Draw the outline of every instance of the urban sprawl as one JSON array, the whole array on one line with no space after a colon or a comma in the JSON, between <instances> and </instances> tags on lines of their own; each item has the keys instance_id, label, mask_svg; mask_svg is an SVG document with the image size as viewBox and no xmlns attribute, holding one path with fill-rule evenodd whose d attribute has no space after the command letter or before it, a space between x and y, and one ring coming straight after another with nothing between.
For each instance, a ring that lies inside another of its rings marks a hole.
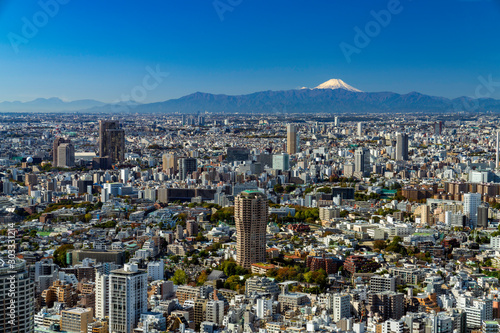
<instances>
[{"instance_id":1,"label":"urban sprawl","mask_svg":"<svg viewBox=\"0 0 500 333\"><path fill-rule=\"evenodd\" d=\"M203 113L193 114L0 114L0 314L0 332L121 333L199 332L212 333L343 332L366 333L499 333L500 316L500 184L498 115L487 113L418 114L224 114Z\"/></svg>"}]
</instances>

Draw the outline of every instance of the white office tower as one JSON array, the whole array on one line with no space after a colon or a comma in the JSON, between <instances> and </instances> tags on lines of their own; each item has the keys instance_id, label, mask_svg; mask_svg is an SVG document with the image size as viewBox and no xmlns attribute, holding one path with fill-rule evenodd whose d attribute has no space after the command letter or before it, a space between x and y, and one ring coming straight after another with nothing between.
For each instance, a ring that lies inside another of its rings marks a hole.
<instances>
[{"instance_id":1,"label":"white office tower","mask_svg":"<svg viewBox=\"0 0 500 333\"><path fill-rule=\"evenodd\" d=\"M103 202L104 203L109 201L109 190L106 188L102 188L101 193L101 202Z\"/></svg>"},{"instance_id":2,"label":"white office tower","mask_svg":"<svg viewBox=\"0 0 500 333\"><path fill-rule=\"evenodd\" d=\"M363 132L363 124L362 122L358 122L357 125L357 136L360 137L362 136Z\"/></svg>"},{"instance_id":3,"label":"white office tower","mask_svg":"<svg viewBox=\"0 0 500 333\"><path fill-rule=\"evenodd\" d=\"M129 178L129 174L130 170L127 168L125 169L121 169L120 172L120 179L123 184L126 184Z\"/></svg>"},{"instance_id":4,"label":"white office tower","mask_svg":"<svg viewBox=\"0 0 500 333\"><path fill-rule=\"evenodd\" d=\"M476 228L477 226L478 208L481 202L481 194L479 193L467 193L463 195L463 209L464 213L467 217L469 220L469 224L472 228Z\"/></svg>"},{"instance_id":5,"label":"white office tower","mask_svg":"<svg viewBox=\"0 0 500 333\"><path fill-rule=\"evenodd\" d=\"M34 284L29 277L29 273L26 269L26 261L15 258L15 263L11 264L7 263L9 259L4 256L0 262L0 290L0 296L2 300L0 303L0 311L3 319L0 324L0 332L15 332L32 333L34 330Z\"/></svg>"},{"instance_id":6,"label":"white office tower","mask_svg":"<svg viewBox=\"0 0 500 333\"><path fill-rule=\"evenodd\" d=\"M349 318L351 317L350 296L347 294L328 294L328 308L333 311L333 322L337 322L342 319Z\"/></svg>"},{"instance_id":7,"label":"white office tower","mask_svg":"<svg viewBox=\"0 0 500 333\"><path fill-rule=\"evenodd\" d=\"M216 300L211 300L207 302L206 307L206 321L214 323L221 326L224 318L224 301Z\"/></svg>"},{"instance_id":8,"label":"white office tower","mask_svg":"<svg viewBox=\"0 0 500 333\"><path fill-rule=\"evenodd\" d=\"M153 262L149 262L147 266L148 277L153 281L162 280L164 279L164 263L162 259L161 260Z\"/></svg>"},{"instance_id":9,"label":"white office tower","mask_svg":"<svg viewBox=\"0 0 500 333\"><path fill-rule=\"evenodd\" d=\"M105 317L109 316L109 275L101 273L97 271L96 273L95 282L96 287L95 296L95 314L96 318L100 319L104 319Z\"/></svg>"},{"instance_id":10,"label":"white office tower","mask_svg":"<svg viewBox=\"0 0 500 333\"><path fill-rule=\"evenodd\" d=\"M141 314L147 311L147 274L144 270L139 270L137 264L125 264L123 269L115 270L111 272L109 280L109 322L110 332L119 333L127 333L132 332L137 325Z\"/></svg>"},{"instance_id":11,"label":"white office tower","mask_svg":"<svg viewBox=\"0 0 500 333\"><path fill-rule=\"evenodd\" d=\"M257 317L261 319L270 316L272 316L272 303L273 303L272 299L267 299L259 298L261 299L257 299L256 308L256 313Z\"/></svg>"},{"instance_id":12,"label":"white office tower","mask_svg":"<svg viewBox=\"0 0 500 333\"><path fill-rule=\"evenodd\" d=\"M339 119L336 115L334 118L334 126L337 127L339 126Z\"/></svg>"}]
</instances>

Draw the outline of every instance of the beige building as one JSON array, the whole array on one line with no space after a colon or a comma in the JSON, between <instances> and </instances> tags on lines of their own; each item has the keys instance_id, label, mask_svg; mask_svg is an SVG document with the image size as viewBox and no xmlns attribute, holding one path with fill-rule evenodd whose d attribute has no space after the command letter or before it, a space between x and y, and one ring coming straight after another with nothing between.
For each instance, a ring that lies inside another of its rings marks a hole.
<instances>
[{"instance_id":1,"label":"beige building","mask_svg":"<svg viewBox=\"0 0 500 333\"><path fill-rule=\"evenodd\" d=\"M297 153L297 133L296 126L292 124L288 124L287 127L287 152L290 156Z\"/></svg>"},{"instance_id":2,"label":"beige building","mask_svg":"<svg viewBox=\"0 0 500 333\"><path fill-rule=\"evenodd\" d=\"M81 332L87 332L88 327L93 321L92 309L88 308L71 308L73 309L63 310L61 314L61 329L64 331L80 333Z\"/></svg>"},{"instance_id":3,"label":"beige building","mask_svg":"<svg viewBox=\"0 0 500 333\"><path fill-rule=\"evenodd\" d=\"M235 199L235 221L237 233L237 263L241 266L250 269L253 263L266 262L266 229L268 217L268 204L266 196L261 192L253 190L254 191L242 191Z\"/></svg>"}]
</instances>

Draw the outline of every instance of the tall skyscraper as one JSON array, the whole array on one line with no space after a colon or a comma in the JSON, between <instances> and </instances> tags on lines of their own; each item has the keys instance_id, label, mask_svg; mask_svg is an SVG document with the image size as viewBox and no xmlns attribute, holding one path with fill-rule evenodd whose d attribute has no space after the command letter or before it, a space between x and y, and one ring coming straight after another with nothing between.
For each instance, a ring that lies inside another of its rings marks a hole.
<instances>
[{"instance_id":1,"label":"tall skyscraper","mask_svg":"<svg viewBox=\"0 0 500 333\"><path fill-rule=\"evenodd\" d=\"M29 273L26 269L26 262L16 258L12 268L8 262L8 260L5 256L0 266L0 286L3 286L0 290L0 332L11 333L23 332L32 333L34 330L34 284L29 277Z\"/></svg>"},{"instance_id":2,"label":"tall skyscraper","mask_svg":"<svg viewBox=\"0 0 500 333\"><path fill-rule=\"evenodd\" d=\"M396 160L400 161L404 161L408 160L408 134L402 133L398 133L397 135L396 148Z\"/></svg>"},{"instance_id":3,"label":"tall skyscraper","mask_svg":"<svg viewBox=\"0 0 500 333\"><path fill-rule=\"evenodd\" d=\"M125 264L123 269L115 270L111 272L109 280L109 322L110 332L119 333L131 333L139 321L141 313L147 312L147 274L144 270L139 270L137 264Z\"/></svg>"},{"instance_id":4,"label":"tall skyscraper","mask_svg":"<svg viewBox=\"0 0 500 333\"><path fill-rule=\"evenodd\" d=\"M74 146L70 142L68 143L63 143L58 146L57 151L57 164L54 166L61 167L65 167L63 168L71 167L75 166L75 153Z\"/></svg>"},{"instance_id":5,"label":"tall skyscraper","mask_svg":"<svg viewBox=\"0 0 500 333\"><path fill-rule=\"evenodd\" d=\"M355 152L355 173L356 177L364 177L369 176L370 172L370 153L368 149L366 148L358 148Z\"/></svg>"},{"instance_id":6,"label":"tall skyscraper","mask_svg":"<svg viewBox=\"0 0 500 333\"><path fill-rule=\"evenodd\" d=\"M235 199L235 221L237 233L237 262L241 267L250 268L252 263L266 262L266 228L268 217L268 202L266 196L261 192L253 190L248 190L240 193Z\"/></svg>"},{"instance_id":7,"label":"tall skyscraper","mask_svg":"<svg viewBox=\"0 0 500 333\"><path fill-rule=\"evenodd\" d=\"M463 195L463 211L469 220L469 224L471 228L475 228L477 227L478 217L478 208L481 202L481 194L479 193L467 193Z\"/></svg>"},{"instance_id":8,"label":"tall skyscraper","mask_svg":"<svg viewBox=\"0 0 500 333\"><path fill-rule=\"evenodd\" d=\"M488 226L488 214L489 208L484 205L480 205L478 206L477 221L477 227L487 228Z\"/></svg>"},{"instance_id":9,"label":"tall skyscraper","mask_svg":"<svg viewBox=\"0 0 500 333\"><path fill-rule=\"evenodd\" d=\"M181 180L185 180L187 177L187 175L197 170L197 159L195 158L182 158L178 160L178 164L179 174Z\"/></svg>"},{"instance_id":10,"label":"tall skyscraper","mask_svg":"<svg viewBox=\"0 0 500 333\"><path fill-rule=\"evenodd\" d=\"M434 134L437 135L441 135L442 133L442 123L441 121L437 121L434 125Z\"/></svg>"},{"instance_id":11,"label":"tall skyscraper","mask_svg":"<svg viewBox=\"0 0 500 333\"><path fill-rule=\"evenodd\" d=\"M334 118L334 126L337 127L339 126L339 119L336 115Z\"/></svg>"},{"instance_id":12,"label":"tall skyscraper","mask_svg":"<svg viewBox=\"0 0 500 333\"><path fill-rule=\"evenodd\" d=\"M287 127L287 152L290 156L297 153L297 131L296 126L292 124L288 124Z\"/></svg>"},{"instance_id":13,"label":"tall skyscraper","mask_svg":"<svg viewBox=\"0 0 500 333\"><path fill-rule=\"evenodd\" d=\"M363 135L363 124L362 122L358 122L357 125L357 136L360 137Z\"/></svg>"},{"instance_id":14,"label":"tall skyscraper","mask_svg":"<svg viewBox=\"0 0 500 333\"><path fill-rule=\"evenodd\" d=\"M70 143L71 142L69 139L65 139L61 137L57 137L54 141L53 144L53 149L52 153L53 157L53 162L52 164L54 167L58 165L58 151L59 145L66 143Z\"/></svg>"},{"instance_id":15,"label":"tall skyscraper","mask_svg":"<svg viewBox=\"0 0 500 333\"><path fill-rule=\"evenodd\" d=\"M100 120L99 123L100 127L99 132L99 151L100 157L110 157L113 163L120 162L124 160L125 148L125 134L123 129L121 129L118 121L108 121Z\"/></svg>"}]
</instances>

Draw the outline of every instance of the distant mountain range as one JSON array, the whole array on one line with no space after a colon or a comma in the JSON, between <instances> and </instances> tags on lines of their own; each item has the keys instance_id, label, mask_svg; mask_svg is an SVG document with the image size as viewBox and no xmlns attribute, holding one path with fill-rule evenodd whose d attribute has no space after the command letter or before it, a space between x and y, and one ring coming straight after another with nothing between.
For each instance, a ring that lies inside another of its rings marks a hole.
<instances>
[{"instance_id":1,"label":"distant mountain range","mask_svg":"<svg viewBox=\"0 0 500 333\"><path fill-rule=\"evenodd\" d=\"M0 102L0 112L53 112L76 111L107 105L105 103L90 99L71 101L73 102L66 102L58 98L39 98L32 101L26 102L15 101L13 102Z\"/></svg>"},{"instance_id":2,"label":"distant mountain range","mask_svg":"<svg viewBox=\"0 0 500 333\"><path fill-rule=\"evenodd\" d=\"M6 102L0 103L0 112L69 112L73 111L106 113L111 112L156 113L170 113L177 112L181 113L212 112L241 113L310 113L351 112L355 113L392 112L430 112L485 111L500 112L500 101L491 98L473 99L466 97L451 99L426 95L415 92L404 94L399 94L391 92L363 92L338 79L332 79L312 89L308 88L282 91L265 91L244 95L234 95L214 94L197 92L180 98L155 103L126 105L124 102L119 105L107 104L93 100L82 100L70 102L64 102L58 98L40 99L29 102Z\"/></svg>"}]
</instances>

